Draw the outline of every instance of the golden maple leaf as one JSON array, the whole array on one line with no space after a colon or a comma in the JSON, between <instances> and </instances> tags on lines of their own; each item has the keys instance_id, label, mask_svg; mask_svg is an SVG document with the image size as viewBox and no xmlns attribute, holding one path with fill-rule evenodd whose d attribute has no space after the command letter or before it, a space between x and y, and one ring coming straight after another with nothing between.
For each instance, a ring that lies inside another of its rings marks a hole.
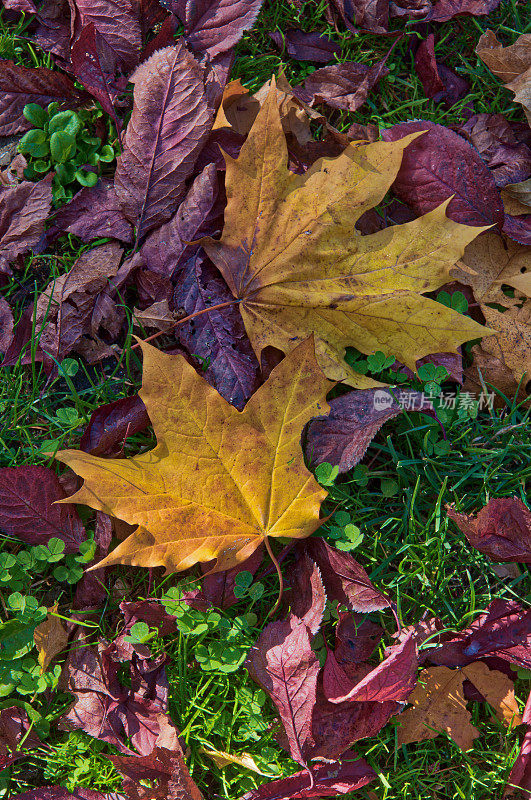
<instances>
[{"instance_id":1,"label":"golden maple leaf","mask_svg":"<svg viewBox=\"0 0 531 800\"><path fill-rule=\"evenodd\" d=\"M332 386L319 369L315 356L313 341L310 337L283 360L240 413L219 395L181 355L168 355L142 342L144 359L142 397L158 440L155 450L127 459L103 459L75 450L60 451L56 457L85 479L83 487L67 501L82 503L139 527L95 568L118 563L149 567L164 565L168 571L181 571L200 561L217 559L216 570L225 570L248 558L268 536L298 538L309 536L320 525L319 508L327 495L305 466L299 437L308 419L327 412L326 394Z\"/></svg>"},{"instance_id":2,"label":"golden maple leaf","mask_svg":"<svg viewBox=\"0 0 531 800\"><path fill-rule=\"evenodd\" d=\"M447 202L417 220L362 237L353 226L362 214L380 202L392 184L400 166L403 151L419 132L395 142L377 142L363 146L350 144L338 158L319 159L302 177L288 171L288 154L277 103L274 80L237 160L225 154L227 203L222 239L203 238L203 246L222 274L235 298L241 299L239 307L257 357L265 346L274 345L286 353L314 331L317 360L327 376L361 388L376 384L353 371L344 360L345 348L350 345L367 354L381 349L414 369L416 361L429 353L454 351L463 342L490 332L466 316L421 295L451 281L450 270L469 243L485 228L460 225L445 216Z\"/></svg>"}]
</instances>

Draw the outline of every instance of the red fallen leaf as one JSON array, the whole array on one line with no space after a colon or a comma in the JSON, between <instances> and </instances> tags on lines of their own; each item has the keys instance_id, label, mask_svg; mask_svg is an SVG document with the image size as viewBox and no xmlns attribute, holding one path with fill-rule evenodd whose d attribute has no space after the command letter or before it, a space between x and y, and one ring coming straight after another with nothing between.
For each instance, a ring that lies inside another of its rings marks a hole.
<instances>
[{"instance_id":1,"label":"red fallen leaf","mask_svg":"<svg viewBox=\"0 0 531 800\"><path fill-rule=\"evenodd\" d=\"M531 246L531 214L526 214L519 216L512 216L506 213L502 230L505 234L518 243L528 246Z\"/></svg>"},{"instance_id":2,"label":"red fallen leaf","mask_svg":"<svg viewBox=\"0 0 531 800\"><path fill-rule=\"evenodd\" d=\"M490 14L494 9L498 7L500 0L437 0L434 4L425 21L445 22L457 16L480 16Z\"/></svg>"},{"instance_id":3,"label":"red fallen leaf","mask_svg":"<svg viewBox=\"0 0 531 800\"><path fill-rule=\"evenodd\" d=\"M151 753L140 756L106 756L123 776L124 780L123 788L129 800L203 800L200 792L187 770L182 750L175 739L172 750L157 746ZM139 782L147 780L156 785L147 787Z\"/></svg>"},{"instance_id":4,"label":"red fallen leaf","mask_svg":"<svg viewBox=\"0 0 531 800\"><path fill-rule=\"evenodd\" d=\"M4 708L0 711L0 770L26 755L24 751L42 747L42 742L31 727L31 723L25 710L16 706ZM23 751L17 751L22 739L25 739L22 745Z\"/></svg>"},{"instance_id":5,"label":"red fallen leaf","mask_svg":"<svg viewBox=\"0 0 531 800\"><path fill-rule=\"evenodd\" d=\"M263 557L263 546L259 546L250 557L231 569L215 573L210 573L210 569L214 566L214 562L210 562L201 565L202 569L207 573L203 577L201 594L209 605L222 609L227 609L239 601L233 592L236 585L236 577L243 571L249 572L254 576L262 561Z\"/></svg>"},{"instance_id":6,"label":"red fallen leaf","mask_svg":"<svg viewBox=\"0 0 531 800\"><path fill-rule=\"evenodd\" d=\"M237 305L233 305L206 312L175 329L176 340L191 354L203 360L199 364L203 377L230 403L241 411L260 383L260 372L259 365L246 333ZM173 301L175 307L183 308L187 315L205 310L212 306L234 300L233 296L216 269L205 255L198 253L191 257L185 267L179 283L175 290Z\"/></svg>"},{"instance_id":7,"label":"red fallen leaf","mask_svg":"<svg viewBox=\"0 0 531 800\"><path fill-rule=\"evenodd\" d=\"M49 786L30 790L23 793L10 796L11 800L119 800L119 795L112 795L104 794L98 791L83 788L75 789L73 793L60 786Z\"/></svg>"},{"instance_id":8,"label":"red fallen leaf","mask_svg":"<svg viewBox=\"0 0 531 800\"><path fill-rule=\"evenodd\" d=\"M28 68L16 65L12 60L0 60L0 136L8 136L24 132L31 127L30 123L26 120L22 113L25 105L29 103L36 103L44 107L52 102L66 103L69 107L79 106L83 99L83 95L76 89L72 81L62 73L41 67L37 68Z\"/></svg>"},{"instance_id":9,"label":"red fallen leaf","mask_svg":"<svg viewBox=\"0 0 531 800\"><path fill-rule=\"evenodd\" d=\"M153 628L157 628L161 636L165 636L176 632L176 617L169 615L160 602L153 600L142 600L131 602L123 601L120 605L120 610L124 617L124 633L128 635L132 626L139 621L143 621Z\"/></svg>"},{"instance_id":10,"label":"red fallen leaf","mask_svg":"<svg viewBox=\"0 0 531 800\"><path fill-rule=\"evenodd\" d=\"M0 298L0 353L6 353L8 350L13 340L14 332L14 323L13 314L10 306L4 298Z\"/></svg>"},{"instance_id":11,"label":"red fallen leaf","mask_svg":"<svg viewBox=\"0 0 531 800\"><path fill-rule=\"evenodd\" d=\"M421 659L432 664L452 667L463 666L478 660L493 657L515 664L524 669L531 669L531 610L522 608L517 602L498 599L491 601L486 613L482 614L467 628L454 634L443 634L442 644L433 638L433 647L422 651Z\"/></svg>"},{"instance_id":12,"label":"red fallen leaf","mask_svg":"<svg viewBox=\"0 0 531 800\"><path fill-rule=\"evenodd\" d=\"M243 795L239 800L303 800L315 797L336 797L358 790L376 778L376 772L361 758L354 759L355 754L347 751L339 761L312 767L312 772L314 783L310 789L308 772L302 771L287 777L263 784L256 789L250 791Z\"/></svg>"},{"instance_id":13,"label":"red fallen leaf","mask_svg":"<svg viewBox=\"0 0 531 800\"><path fill-rule=\"evenodd\" d=\"M286 50L289 56L297 60L310 61L317 63L328 63L334 60L336 55L340 56L341 52L341 47L327 36L312 32L307 33L299 29L289 28L285 32L275 31L269 34L269 36L280 50Z\"/></svg>"},{"instance_id":14,"label":"red fallen leaf","mask_svg":"<svg viewBox=\"0 0 531 800\"><path fill-rule=\"evenodd\" d=\"M285 730L289 751L292 758L302 765L306 764L303 750L311 731L312 710L315 704L317 678L320 667L316 656L311 647L308 629L302 621L290 614L290 618L270 623L265 627L256 643L251 649L246 664L248 670L254 680L269 694L276 706Z\"/></svg>"},{"instance_id":15,"label":"red fallen leaf","mask_svg":"<svg viewBox=\"0 0 531 800\"><path fill-rule=\"evenodd\" d=\"M126 436L133 435L146 429L150 423L145 406L137 394L101 406L92 413L89 423L80 440L80 448L86 452L95 455L115 455L120 452Z\"/></svg>"},{"instance_id":16,"label":"red fallen leaf","mask_svg":"<svg viewBox=\"0 0 531 800\"><path fill-rule=\"evenodd\" d=\"M425 400L421 393L412 391L403 392L402 390L393 392L383 388L354 391L329 401L330 411L328 417L318 417L311 420L306 429L304 437L304 448L306 456L313 465L325 462L338 466L340 473L346 472L361 461L371 441L385 422L395 417L404 410L422 410ZM404 402L400 404L399 399Z\"/></svg>"},{"instance_id":17,"label":"red fallen leaf","mask_svg":"<svg viewBox=\"0 0 531 800\"><path fill-rule=\"evenodd\" d=\"M293 87L294 95L302 101L312 105L325 103L328 107L351 111L355 111L366 101L368 94L380 78L388 74L389 70L384 66L391 50L383 59L370 67L366 65L354 62L346 62L322 68L317 70L307 77L302 85Z\"/></svg>"},{"instance_id":18,"label":"red fallen leaf","mask_svg":"<svg viewBox=\"0 0 531 800\"><path fill-rule=\"evenodd\" d=\"M501 188L511 183L517 183L526 179L531 171L531 149L526 143L519 140L509 121L500 114L484 114L473 115L456 131L474 146L491 171L497 187Z\"/></svg>"},{"instance_id":19,"label":"red fallen leaf","mask_svg":"<svg viewBox=\"0 0 531 800\"><path fill-rule=\"evenodd\" d=\"M141 63L149 58L158 50L174 44L175 42L174 36L179 28L179 21L173 14L169 14L163 21L157 34L148 43L144 45L140 58Z\"/></svg>"},{"instance_id":20,"label":"red fallen leaf","mask_svg":"<svg viewBox=\"0 0 531 800\"><path fill-rule=\"evenodd\" d=\"M4 7L10 10L17 11L29 14L33 14L37 12L37 10L32 0L3 0Z\"/></svg>"},{"instance_id":21,"label":"red fallen leaf","mask_svg":"<svg viewBox=\"0 0 531 800\"><path fill-rule=\"evenodd\" d=\"M115 745L123 753L134 754L125 741L127 736L140 754L147 755L151 752L160 733L162 720L166 719L168 686L163 663L141 658L131 649L132 658L130 687L123 686L118 679L119 664L112 657L117 645L111 646L101 640L97 647L87 645L81 637L74 644L67 658L61 679L63 691L69 691L77 697L69 711L61 717L59 727L63 730L80 729L92 736ZM117 652L118 658L122 658L124 654Z\"/></svg>"},{"instance_id":22,"label":"red fallen leaf","mask_svg":"<svg viewBox=\"0 0 531 800\"><path fill-rule=\"evenodd\" d=\"M319 569L314 561L304 552L296 551L296 558L295 565L289 569L289 577L291 588L286 594L286 599L291 613L303 621L313 635L317 633L321 625L326 604L326 596Z\"/></svg>"},{"instance_id":23,"label":"red fallen leaf","mask_svg":"<svg viewBox=\"0 0 531 800\"><path fill-rule=\"evenodd\" d=\"M426 40L421 42L415 54L415 69L421 81L425 94L437 102L443 102L450 107L467 94L470 87L467 81L459 76L443 64L435 61L434 34L429 34Z\"/></svg>"},{"instance_id":24,"label":"red fallen leaf","mask_svg":"<svg viewBox=\"0 0 531 800\"><path fill-rule=\"evenodd\" d=\"M116 195L128 220L136 226L137 242L150 231L168 220L178 206L185 192L185 183L192 171L198 154L211 125L212 113L207 104L201 67L180 41L177 45L158 51L135 70L129 79L134 85L134 106L124 139L124 148L118 162L114 180Z\"/></svg>"},{"instance_id":25,"label":"red fallen leaf","mask_svg":"<svg viewBox=\"0 0 531 800\"><path fill-rule=\"evenodd\" d=\"M360 615L347 612L340 612L338 624L336 628L336 647L334 655L340 665L357 665L371 657L383 634L383 628Z\"/></svg>"},{"instance_id":26,"label":"red fallen leaf","mask_svg":"<svg viewBox=\"0 0 531 800\"><path fill-rule=\"evenodd\" d=\"M52 200L52 172L41 181L34 183L25 181L12 188L2 192L2 201L0 209L0 272L11 274L10 264L17 256L37 247L43 235L45 223L51 207Z\"/></svg>"},{"instance_id":27,"label":"red fallen leaf","mask_svg":"<svg viewBox=\"0 0 531 800\"><path fill-rule=\"evenodd\" d=\"M412 132L428 131L412 143L405 152L398 175L393 185L393 189L400 199L412 207L417 214L422 214L433 209L453 194L446 213L449 218L460 223L475 226L489 225L503 222L503 209L501 199L491 174L476 151L458 135L446 127L423 120L396 125L382 132L382 138L386 141L394 141Z\"/></svg>"},{"instance_id":28,"label":"red fallen leaf","mask_svg":"<svg viewBox=\"0 0 531 800\"><path fill-rule=\"evenodd\" d=\"M519 753L508 777L504 792L504 797L513 795L520 790L527 799L531 798L531 728L528 727L523 739Z\"/></svg>"},{"instance_id":29,"label":"red fallen leaf","mask_svg":"<svg viewBox=\"0 0 531 800\"><path fill-rule=\"evenodd\" d=\"M99 101L103 109L113 119L119 136L121 135L122 125L116 114L113 101L113 94L117 93L111 87L113 75L106 72L101 56L101 39L93 22L83 27L78 37L71 47L70 56L73 73L95 99Z\"/></svg>"},{"instance_id":30,"label":"red fallen leaf","mask_svg":"<svg viewBox=\"0 0 531 800\"><path fill-rule=\"evenodd\" d=\"M217 171L214 164L208 164L195 179L182 202L169 221L158 228L146 238L137 258L140 268L153 272L168 280L177 279L187 259L199 250L199 245L189 244L206 235L215 235L223 226L222 218L224 203L224 197L220 190ZM152 300L164 299L157 297Z\"/></svg>"},{"instance_id":31,"label":"red fallen leaf","mask_svg":"<svg viewBox=\"0 0 531 800\"><path fill-rule=\"evenodd\" d=\"M67 496L53 471L44 467L36 466L22 466L0 469L0 527L6 533L16 537L31 545L46 544L50 538L55 537L65 541L65 554L78 552L80 543L86 539L84 526L78 516L75 505L69 504L54 505L55 501L62 500Z\"/></svg>"},{"instance_id":32,"label":"red fallen leaf","mask_svg":"<svg viewBox=\"0 0 531 800\"><path fill-rule=\"evenodd\" d=\"M34 37L36 44L45 51L53 54L66 63L69 58L71 39L71 9L67 0L42 0L38 6L38 12L36 16L37 25Z\"/></svg>"},{"instance_id":33,"label":"red fallen leaf","mask_svg":"<svg viewBox=\"0 0 531 800\"><path fill-rule=\"evenodd\" d=\"M411 633L403 642L390 648L388 657L348 691L340 696L336 692L338 688L335 682L331 687L327 681L326 664L323 679L323 685L325 694L332 703L340 703L348 701L369 702L375 701L382 702L393 701L404 702L415 687L417 683L416 675L418 666L417 647Z\"/></svg>"},{"instance_id":34,"label":"red fallen leaf","mask_svg":"<svg viewBox=\"0 0 531 800\"><path fill-rule=\"evenodd\" d=\"M244 32L253 26L264 0L164 0L164 6L179 16L185 27L185 36L187 44L197 54L207 54L211 59L233 48L238 42Z\"/></svg>"},{"instance_id":35,"label":"red fallen leaf","mask_svg":"<svg viewBox=\"0 0 531 800\"><path fill-rule=\"evenodd\" d=\"M128 73L139 63L141 40L141 31L139 22L134 13L131 0L75 0L75 5L77 12L75 19L75 39L79 36L83 28L92 24L97 35L99 59L106 72L113 72L116 68Z\"/></svg>"},{"instance_id":36,"label":"red fallen leaf","mask_svg":"<svg viewBox=\"0 0 531 800\"><path fill-rule=\"evenodd\" d=\"M107 596L104 584L107 569L91 571L85 570L83 575L76 588L73 606L77 609L97 608L102 605ZM96 546L94 560L87 566L91 566L104 558L108 553L112 538L112 527L111 518L105 513L97 511L94 539Z\"/></svg>"},{"instance_id":37,"label":"red fallen leaf","mask_svg":"<svg viewBox=\"0 0 531 800\"><path fill-rule=\"evenodd\" d=\"M47 234L49 239L59 231L72 233L85 242L102 237L107 237L119 240L126 243L132 243L133 235L131 224L125 219L116 196L113 183L105 179L100 179L95 187L86 187L80 190L69 203L61 208L54 217L51 231Z\"/></svg>"},{"instance_id":38,"label":"red fallen leaf","mask_svg":"<svg viewBox=\"0 0 531 800\"><path fill-rule=\"evenodd\" d=\"M381 610L390 606L390 601L379 591L374 587L365 571L349 553L335 549L329 545L321 537L312 537L299 544L318 565L327 594L329 600L334 601L346 606L352 610L367 613L372 611Z\"/></svg>"},{"instance_id":39,"label":"red fallen leaf","mask_svg":"<svg viewBox=\"0 0 531 800\"><path fill-rule=\"evenodd\" d=\"M331 0L349 30L356 32L354 23L364 30L370 31L374 33L386 33L388 29L389 0Z\"/></svg>"},{"instance_id":40,"label":"red fallen leaf","mask_svg":"<svg viewBox=\"0 0 531 800\"><path fill-rule=\"evenodd\" d=\"M531 563L531 513L519 498L493 498L479 512L475 518L471 515L459 513L452 507L447 507L448 516L455 522L467 538L471 545L495 561L501 561Z\"/></svg>"}]
</instances>

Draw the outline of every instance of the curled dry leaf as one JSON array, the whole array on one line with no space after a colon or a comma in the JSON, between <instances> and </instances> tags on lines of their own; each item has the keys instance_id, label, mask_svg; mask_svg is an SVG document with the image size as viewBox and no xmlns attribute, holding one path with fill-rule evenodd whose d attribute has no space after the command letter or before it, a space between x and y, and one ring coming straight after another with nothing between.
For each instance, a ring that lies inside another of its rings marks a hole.
<instances>
[{"instance_id":1,"label":"curled dry leaf","mask_svg":"<svg viewBox=\"0 0 531 800\"><path fill-rule=\"evenodd\" d=\"M294 87L294 94L301 100L309 104L325 104L332 108L355 111L365 102L369 92L376 84L380 78L388 74L388 70L385 66L389 53L382 60L371 67L357 62L346 62L318 69L305 79L302 87Z\"/></svg>"},{"instance_id":2,"label":"curled dry leaf","mask_svg":"<svg viewBox=\"0 0 531 800\"><path fill-rule=\"evenodd\" d=\"M497 331L495 335L484 338L481 344L481 349L503 362L512 374L517 383L524 378L524 384L528 381L531 374L531 300L527 300L521 308L513 307L502 313L485 305L481 304L481 310L489 327Z\"/></svg>"},{"instance_id":3,"label":"curled dry leaf","mask_svg":"<svg viewBox=\"0 0 531 800\"><path fill-rule=\"evenodd\" d=\"M286 599L291 613L301 620L314 636L317 633L321 625L326 604L326 596L319 569L316 564L306 553L296 552L296 559L294 567L290 571L291 589L287 594Z\"/></svg>"},{"instance_id":4,"label":"curled dry leaf","mask_svg":"<svg viewBox=\"0 0 531 800\"><path fill-rule=\"evenodd\" d=\"M487 30L480 38L475 50L476 54L503 83L508 83L518 77L531 66L531 34L521 34L512 45L505 47L498 40L496 34L493 30Z\"/></svg>"},{"instance_id":5,"label":"curled dry leaf","mask_svg":"<svg viewBox=\"0 0 531 800\"><path fill-rule=\"evenodd\" d=\"M531 513L519 498L493 498L479 512L476 517L458 512L452 507L447 508L448 515L458 526L467 538L471 545L495 561L531 563Z\"/></svg>"},{"instance_id":6,"label":"curled dry leaf","mask_svg":"<svg viewBox=\"0 0 531 800\"><path fill-rule=\"evenodd\" d=\"M221 240L204 239L203 246L224 277L239 305L250 340L257 355L269 344L287 353L313 330L315 334L317 359L328 376L364 388L372 384L350 368L342 358L348 344L366 352L392 352L413 370L418 359L431 352L455 352L457 344L487 332L471 320L421 295L448 282L449 269L481 229L461 225L447 218L444 203L420 219L366 236L357 236L354 227L358 218L382 199L399 170L403 151L420 135L419 130L393 143L377 142L364 146L351 145L337 158L318 161L303 177L288 172L286 143L273 87L258 115L237 160L227 157L225 226Z\"/></svg>"},{"instance_id":7,"label":"curled dry leaf","mask_svg":"<svg viewBox=\"0 0 531 800\"><path fill-rule=\"evenodd\" d=\"M498 719L508 727L520 726L522 720L519 713L518 703L515 697L514 684L505 674L496 670L491 670L485 663L476 662L462 668L461 672L476 688L488 704L494 708Z\"/></svg>"},{"instance_id":8,"label":"curled dry leaf","mask_svg":"<svg viewBox=\"0 0 531 800\"><path fill-rule=\"evenodd\" d=\"M146 406L157 437L157 449L129 459L101 459L73 450L60 452L57 457L85 479L84 486L73 499L140 527L116 548L99 566L120 563L142 566L164 565L168 571L180 571L198 562L217 559L216 570L228 569L249 557L268 536L308 537L320 524L319 508L326 495L304 464L299 441L301 428L310 417L327 409L324 397L331 386L317 367L312 340L308 339L278 366L248 402L243 412L236 411L195 372L182 355L170 356L142 343L144 358L143 388L139 394Z\"/></svg>"},{"instance_id":9,"label":"curled dry leaf","mask_svg":"<svg viewBox=\"0 0 531 800\"><path fill-rule=\"evenodd\" d=\"M134 107L125 135L123 152L119 158L114 179L116 195L126 217L136 228L137 241L143 239L148 232L166 222L177 208L185 192L185 183L191 173L198 154L211 123L211 115L206 99L202 73L200 66L180 41L174 46L156 52L134 72L129 79L134 85Z\"/></svg>"},{"instance_id":10,"label":"curled dry leaf","mask_svg":"<svg viewBox=\"0 0 531 800\"><path fill-rule=\"evenodd\" d=\"M221 768L231 765L236 765L248 769L257 774L267 777L275 777L260 770L253 757L248 753L244 753L240 756L221 751L208 748L201 748L200 752L212 759L217 766Z\"/></svg>"}]
</instances>

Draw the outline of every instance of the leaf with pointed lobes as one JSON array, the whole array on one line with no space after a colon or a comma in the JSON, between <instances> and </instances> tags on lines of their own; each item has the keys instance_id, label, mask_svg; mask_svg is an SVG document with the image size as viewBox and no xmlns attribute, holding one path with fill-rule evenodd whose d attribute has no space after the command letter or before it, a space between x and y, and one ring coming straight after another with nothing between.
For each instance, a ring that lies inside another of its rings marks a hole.
<instances>
[{"instance_id":1,"label":"leaf with pointed lobes","mask_svg":"<svg viewBox=\"0 0 531 800\"><path fill-rule=\"evenodd\" d=\"M520 717L518 703L515 697L514 684L506 675L497 670L491 670L485 663L476 662L462 668L462 673L476 688L490 706L494 709L499 720L508 727L514 727L522 724L522 718Z\"/></svg>"},{"instance_id":2,"label":"leaf with pointed lobes","mask_svg":"<svg viewBox=\"0 0 531 800\"><path fill-rule=\"evenodd\" d=\"M191 777L186 766L182 750L177 740L172 742L172 750L162 746L156 746L151 753L138 756L119 756L111 755L107 756L124 778L123 788L128 800L203 800L201 793ZM152 786L145 786L142 781L149 781Z\"/></svg>"},{"instance_id":3,"label":"leaf with pointed lobes","mask_svg":"<svg viewBox=\"0 0 531 800\"><path fill-rule=\"evenodd\" d=\"M531 513L519 498L493 498L479 512L476 517L458 512L452 507L447 508L448 515L458 526L467 538L471 545L495 561L531 563Z\"/></svg>"},{"instance_id":4,"label":"leaf with pointed lobes","mask_svg":"<svg viewBox=\"0 0 531 800\"><path fill-rule=\"evenodd\" d=\"M53 218L51 229L47 233L48 238L59 231L71 233L86 242L102 237L107 237L131 244L133 237L132 226L125 218L117 199L113 183L105 179L100 179L95 187L83 187L69 203L62 207Z\"/></svg>"},{"instance_id":5,"label":"leaf with pointed lobes","mask_svg":"<svg viewBox=\"0 0 531 800\"><path fill-rule=\"evenodd\" d=\"M305 431L304 442L305 453L310 463L315 464L326 462L338 466L340 473L346 472L361 461L370 443L384 423L395 417L405 409L422 411L426 404L425 397L422 393L413 391L400 391L401 400L405 400L404 405L398 402L397 393L383 388L358 390L330 400L330 412L328 416L311 420Z\"/></svg>"},{"instance_id":6,"label":"leaf with pointed lobes","mask_svg":"<svg viewBox=\"0 0 531 800\"><path fill-rule=\"evenodd\" d=\"M9 60L0 60L0 136L9 136L24 132L32 126L23 114L24 106L32 102L45 107L52 102L64 103L68 107L78 107L84 98L88 99L88 95L84 95L77 90L73 82L65 75L59 72L42 67L30 68L20 66Z\"/></svg>"},{"instance_id":7,"label":"leaf with pointed lobes","mask_svg":"<svg viewBox=\"0 0 531 800\"><path fill-rule=\"evenodd\" d=\"M367 613L390 607L390 601L379 591L372 584L366 572L350 554L344 551L340 551L330 546L320 537L311 537L302 547L318 566L329 600L347 606L350 610Z\"/></svg>"},{"instance_id":8,"label":"leaf with pointed lobes","mask_svg":"<svg viewBox=\"0 0 531 800\"><path fill-rule=\"evenodd\" d=\"M15 258L31 249L36 249L43 237L45 224L52 204L52 173L36 183L25 181L13 187L2 192L0 208L0 273L12 274L9 265Z\"/></svg>"},{"instance_id":9,"label":"leaf with pointed lobes","mask_svg":"<svg viewBox=\"0 0 531 800\"><path fill-rule=\"evenodd\" d=\"M57 505L57 501L65 499L66 494L53 471L47 468L38 466L22 466L0 469L0 529L5 533L32 545L47 544L50 538L58 538L65 542L65 554L78 553L80 543L86 539L85 530L74 506L70 504Z\"/></svg>"},{"instance_id":10,"label":"leaf with pointed lobes","mask_svg":"<svg viewBox=\"0 0 531 800\"><path fill-rule=\"evenodd\" d=\"M504 48L498 40L496 34L493 30L486 30L479 39L475 51L478 56L497 77L505 84L517 78L531 66L531 34L521 34L513 44Z\"/></svg>"},{"instance_id":11,"label":"leaf with pointed lobes","mask_svg":"<svg viewBox=\"0 0 531 800\"><path fill-rule=\"evenodd\" d=\"M49 609L47 617L42 623L35 628L34 633L34 640L38 653L38 661L41 667L41 674L46 671L53 658L64 650L68 642L68 635L61 620L57 614L58 608L58 603L54 607Z\"/></svg>"},{"instance_id":12,"label":"leaf with pointed lobes","mask_svg":"<svg viewBox=\"0 0 531 800\"><path fill-rule=\"evenodd\" d=\"M313 636L317 633L322 623L326 602L326 595L318 566L305 552L297 551L295 565L289 570L289 579L292 587L285 595L285 600L291 613L303 621Z\"/></svg>"},{"instance_id":13,"label":"leaf with pointed lobes","mask_svg":"<svg viewBox=\"0 0 531 800\"><path fill-rule=\"evenodd\" d=\"M185 194L186 182L192 173L195 162L210 128L212 117L205 94L202 71L198 63L181 41L174 46L158 51L136 69L129 79L134 85L134 101L133 110L124 139L124 149L118 161L114 179L116 195L126 217L136 228L137 241L142 240L149 231L161 225L171 217Z\"/></svg>"},{"instance_id":14,"label":"leaf with pointed lobes","mask_svg":"<svg viewBox=\"0 0 531 800\"><path fill-rule=\"evenodd\" d=\"M418 665L417 647L411 632L403 642L390 648L387 658L371 671L360 681L353 686L338 686L335 680L331 687L328 683L327 678L326 664L323 679L324 691L329 700L334 703L340 703L348 701L367 702L382 702L393 701L404 702L412 692L417 682L416 676Z\"/></svg>"},{"instance_id":15,"label":"leaf with pointed lobes","mask_svg":"<svg viewBox=\"0 0 531 800\"><path fill-rule=\"evenodd\" d=\"M310 786L308 771L302 771L285 778L263 784L256 789L250 791L243 795L239 800L305 800L309 798L336 797L359 790L378 776L365 760L357 757L355 753L348 751L342 754L341 760L325 764L312 766L313 786Z\"/></svg>"},{"instance_id":16,"label":"leaf with pointed lobes","mask_svg":"<svg viewBox=\"0 0 531 800\"><path fill-rule=\"evenodd\" d=\"M180 571L200 562L217 559L215 571L227 570L248 558L267 537L306 538L320 526L319 511L326 494L306 468L300 444L300 430L313 415L327 410L325 397L331 386L317 366L312 339L308 339L279 364L268 379L254 394L241 413L231 406L199 376L182 355L167 355L142 342L144 358L143 386L140 394L153 425L158 443L155 449L130 459L102 459L74 450L62 451L56 456L86 480L73 500L110 514L139 527L97 566L121 563L149 567L164 565L168 571Z\"/></svg>"},{"instance_id":17,"label":"leaf with pointed lobes","mask_svg":"<svg viewBox=\"0 0 531 800\"><path fill-rule=\"evenodd\" d=\"M491 174L475 149L450 129L429 121L422 120L395 125L381 133L385 141L399 141L415 132L425 131L424 135L413 142L406 152L393 187L394 192L418 214L423 214L437 208L451 193L452 197L447 208L447 214L450 219L468 226L490 226L494 223L501 225L503 221L503 209L501 199ZM442 352L448 348L436 348ZM482 230L475 230L478 235ZM468 244L474 237L470 237Z\"/></svg>"},{"instance_id":18,"label":"leaf with pointed lobes","mask_svg":"<svg viewBox=\"0 0 531 800\"><path fill-rule=\"evenodd\" d=\"M483 230L458 224L445 215L445 201L423 217L367 236L357 235L354 226L361 215L380 202L397 176L404 151L422 134L418 129L398 141L349 146L336 158L318 160L302 177L288 171L288 152L280 116L274 81L237 159L226 156L227 204L222 239L205 238L201 244L222 274L234 297L241 300L239 307L256 356L269 344L287 353L314 331L318 361L327 376L366 389L376 384L353 371L343 359L346 346L355 346L363 352L391 352L413 370L418 359L432 352L454 352L460 342L488 333L483 326L421 295L448 282L451 267L462 254L465 246Z\"/></svg>"}]
</instances>

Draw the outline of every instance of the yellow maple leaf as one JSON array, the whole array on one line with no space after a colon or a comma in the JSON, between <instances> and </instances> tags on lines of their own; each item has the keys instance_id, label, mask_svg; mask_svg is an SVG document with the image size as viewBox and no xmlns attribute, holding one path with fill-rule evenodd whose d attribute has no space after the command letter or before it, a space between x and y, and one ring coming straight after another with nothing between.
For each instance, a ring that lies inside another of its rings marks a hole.
<instances>
[{"instance_id":1,"label":"yellow maple leaf","mask_svg":"<svg viewBox=\"0 0 531 800\"><path fill-rule=\"evenodd\" d=\"M206 237L201 243L222 274L235 298L241 299L239 307L256 355L269 344L287 353L314 331L318 362L328 377L362 388L375 384L352 370L344 360L345 348L350 345L367 354L381 349L414 369L416 361L429 353L454 351L461 342L486 335L490 331L467 317L421 295L451 281L450 270L469 243L486 228L461 225L445 217L446 202L419 219L366 236L359 235L354 226L363 213L381 202L399 170L403 151L419 132L395 142L377 142L363 146L350 144L338 158L320 159L302 176L288 171L288 154L277 103L275 81L236 160L225 154L227 203L223 235L219 241Z\"/></svg>"},{"instance_id":2,"label":"yellow maple leaf","mask_svg":"<svg viewBox=\"0 0 531 800\"><path fill-rule=\"evenodd\" d=\"M164 565L168 571L181 571L200 561L217 559L216 570L225 570L248 558L267 537L305 538L318 528L320 505L327 495L305 466L299 437L308 419L328 412L325 396L332 386L322 373L315 358L313 341L310 337L283 360L240 413L219 395L181 355L168 355L142 342L144 359L142 397L158 440L155 450L127 459L103 459L75 450L60 451L56 457L85 479L83 487L67 501L82 503L139 527L95 568L118 563L149 567Z\"/></svg>"}]
</instances>

